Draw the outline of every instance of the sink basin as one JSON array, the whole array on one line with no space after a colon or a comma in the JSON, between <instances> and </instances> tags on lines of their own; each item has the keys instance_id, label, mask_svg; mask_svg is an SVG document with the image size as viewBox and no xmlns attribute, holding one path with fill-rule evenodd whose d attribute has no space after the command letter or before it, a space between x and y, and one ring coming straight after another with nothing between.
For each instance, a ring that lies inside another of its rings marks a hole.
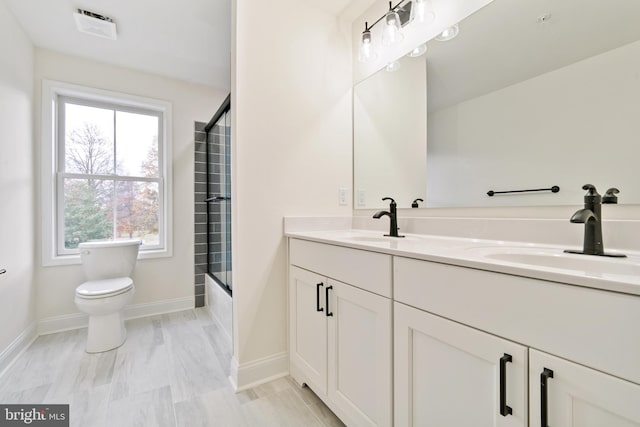
<instances>
[{"instance_id":1,"label":"sink basin","mask_svg":"<svg viewBox=\"0 0 640 427\"><path fill-rule=\"evenodd\" d=\"M359 242L367 242L371 243L380 242L391 242L403 240L407 238L401 238L386 236L380 235L382 236L348 236L347 239L352 241ZM410 237L409 240L413 240Z\"/></svg>"},{"instance_id":2,"label":"sink basin","mask_svg":"<svg viewBox=\"0 0 640 427\"><path fill-rule=\"evenodd\" d=\"M615 275L636 276L640 275L640 263L635 262L627 258L612 258L588 255L584 255L568 254L558 249L511 248L487 248L482 251L482 256L488 259L518 264L523 264L536 267L557 269L578 271L590 275Z\"/></svg>"},{"instance_id":3,"label":"sink basin","mask_svg":"<svg viewBox=\"0 0 640 427\"><path fill-rule=\"evenodd\" d=\"M380 237L372 236L350 236L346 239L358 242L384 242L389 241L392 239L390 237L384 236L378 236Z\"/></svg>"},{"instance_id":4,"label":"sink basin","mask_svg":"<svg viewBox=\"0 0 640 427\"><path fill-rule=\"evenodd\" d=\"M402 238L385 236L383 231L378 232L359 230L341 230L343 231L325 232L321 233L326 236L329 232L332 239L357 243L385 243L407 241L415 241L418 239L413 236L407 236Z\"/></svg>"}]
</instances>

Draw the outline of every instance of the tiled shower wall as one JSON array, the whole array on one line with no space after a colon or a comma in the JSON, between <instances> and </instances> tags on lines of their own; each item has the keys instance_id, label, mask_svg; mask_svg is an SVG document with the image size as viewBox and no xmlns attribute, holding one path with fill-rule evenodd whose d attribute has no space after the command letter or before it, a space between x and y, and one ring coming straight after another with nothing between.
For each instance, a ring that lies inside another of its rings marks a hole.
<instances>
[{"instance_id":1,"label":"tiled shower wall","mask_svg":"<svg viewBox=\"0 0 640 427\"><path fill-rule=\"evenodd\" d=\"M201 122L195 122L195 131L194 138L195 144L194 163L194 242L195 246L194 255L195 253L194 262L195 307L201 307L205 305L205 275L207 271L207 234L208 230L207 221L207 204L204 200L208 197L207 188L207 168L205 123Z\"/></svg>"},{"instance_id":2,"label":"tiled shower wall","mask_svg":"<svg viewBox=\"0 0 640 427\"><path fill-rule=\"evenodd\" d=\"M207 205L205 201L208 197L225 193L221 187L221 176L225 159L222 153L225 142L223 125L216 124L207 136L205 132L206 123L195 122L194 184L194 239L195 245L194 252L195 256L194 265L195 307L201 307L205 305L205 275L208 271L209 263L212 272L223 272L221 235L222 227L221 203L209 203L210 212L207 218ZM207 189L207 144L209 144L208 172L211 178ZM209 235L211 244L207 248L207 232Z\"/></svg>"}]
</instances>

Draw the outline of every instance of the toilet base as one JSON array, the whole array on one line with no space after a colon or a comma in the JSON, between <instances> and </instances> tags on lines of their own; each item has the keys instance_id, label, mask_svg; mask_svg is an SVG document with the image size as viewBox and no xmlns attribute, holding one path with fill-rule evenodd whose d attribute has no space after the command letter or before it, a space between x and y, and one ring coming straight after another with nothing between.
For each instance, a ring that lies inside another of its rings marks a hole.
<instances>
[{"instance_id":1,"label":"toilet base","mask_svg":"<svg viewBox=\"0 0 640 427\"><path fill-rule=\"evenodd\" d=\"M119 347L126 341L126 331L121 312L117 312L103 315L90 315L86 348L86 353L99 353L108 351Z\"/></svg>"}]
</instances>

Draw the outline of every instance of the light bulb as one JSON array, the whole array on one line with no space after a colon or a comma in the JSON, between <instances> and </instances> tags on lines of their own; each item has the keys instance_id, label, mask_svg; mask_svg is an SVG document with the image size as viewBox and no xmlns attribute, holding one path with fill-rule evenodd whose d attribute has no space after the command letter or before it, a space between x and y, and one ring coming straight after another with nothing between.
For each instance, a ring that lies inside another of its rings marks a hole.
<instances>
[{"instance_id":1,"label":"light bulb","mask_svg":"<svg viewBox=\"0 0 640 427\"><path fill-rule=\"evenodd\" d=\"M384 25L382 37L382 41L383 45L388 46L392 45L402 40L400 18L397 12L396 12L390 8L389 12L385 16L384 21Z\"/></svg>"},{"instance_id":2,"label":"light bulb","mask_svg":"<svg viewBox=\"0 0 640 427\"><path fill-rule=\"evenodd\" d=\"M413 49L408 55L410 57L418 57L426 53L427 49L427 45L425 44L421 44Z\"/></svg>"},{"instance_id":3,"label":"light bulb","mask_svg":"<svg viewBox=\"0 0 640 427\"><path fill-rule=\"evenodd\" d=\"M359 50L358 58L360 62L366 62L373 57L372 46L372 41L371 34L369 30L365 24L365 30L362 35L362 38Z\"/></svg>"},{"instance_id":4,"label":"light bulb","mask_svg":"<svg viewBox=\"0 0 640 427\"><path fill-rule=\"evenodd\" d=\"M386 71L391 72L397 71L400 67L400 62L396 60L387 64L385 68Z\"/></svg>"},{"instance_id":5,"label":"light bulb","mask_svg":"<svg viewBox=\"0 0 640 427\"><path fill-rule=\"evenodd\" d=\"M459 31L458 23L446 29L439 35L435 37L435 40L442 41L448 41L454 38L458 35Z\"/></svg>"},{"instance_id":6,"label":"light bulb","mask_svg":"<svg viewBox=\"0 0 640 427\"><path fill-rule=\"evenodd\" d=\"M422 23L428 23L432 22L435 18L435 14L431 0L414 0L415 10L415 18L417 22Z\"/></svg>"}]
</instances>

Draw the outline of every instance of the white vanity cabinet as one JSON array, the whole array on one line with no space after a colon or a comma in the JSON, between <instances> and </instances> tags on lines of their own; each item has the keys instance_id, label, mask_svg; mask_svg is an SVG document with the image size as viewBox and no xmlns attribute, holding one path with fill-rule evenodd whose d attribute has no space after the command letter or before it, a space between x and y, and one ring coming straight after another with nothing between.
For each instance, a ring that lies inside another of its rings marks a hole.
<instances>
[{"instance_id":1,"label":"white vanity cabinet","mask_svg":"<svg viewBox=\"0 0 640 427\"><path fill-rule=\"evenodd\" d=\"M530 390L530 426L571 427L640 427L640 386L632 383L533 349L530 352L529 384Z\"/></svg>"},{"instance_id":2,"label":"white vanity cabinet","mask_svg":"<svg viewBox=\"0 0 640 427\"><path fill-rule=\"evenodd\" d=\"M348 426L392 426L392 308L391 293L391 256L387 255L295 239L290 239L289 300L290 373L298 383L307 383Z\"/></svg>"},{"instance_id":3,"label":"white vanity cabinet","mask_svg":"<svg viewBox=\"0 0 640 427\"><path fill-rule=\"evenodd\" d=\"M290 364L300 373L293 378L303 377L305 383L319 395L327 396L327 334L328 328L325 307L325 295L324 290L329 286L327 278L299 268L291 266L289 272L290 350Z\"/></svg>"},{"instance_id":4,"label":"white vanity cabinet","mask_svg":"<svg viewBox=\"0 0 640 427\"><path fill-rule=\"evenodd\" d=\"M503 426L558 427L640 427L640 298L635 296L401 257L394 257L394 418L396 427L412 426L437 427L448 425L459 427ZM506 364L506 391L500 392L500 358L505 354L511 355L511 362ZM513 411L507 417L501 414L501 398Z\"/></svg>"},{"instance_id":5,"label":"white vanity cabinet","mask_svg":"<svg viewBox=\"0 0 640 427\"><path fill-rule=\"evenodd\" d=\"M436 249L439 239L420 247L419 238L382 245L372 236L350 232L331 245L332 238L289 237L289 329L290 371L293 378L310 386L348 426L444 427L640 427L640 295L633 294L633 280L621 281L617 275L599 277L604 288L594 287L593 275L585 274L583 287L573 274L559 271L516 269L460 256L460 265L453 265L457 258L440 254ZM359 249L343 246L350 235ZM373 243L370 251L363 247L370 238ZM335 231L325 236L340 236Z\"/></svg>"},{"instance_id":6,"label":"white vanity cabinet","mask_svg":"<svg viewBox=\"0 0 640 427\"><path fill-rule=\"evenodd\" d=\"M523 346L399 303L394 303L395 426L520 427L527 425L527 348Z\"/></svg>"}]
</instances>

